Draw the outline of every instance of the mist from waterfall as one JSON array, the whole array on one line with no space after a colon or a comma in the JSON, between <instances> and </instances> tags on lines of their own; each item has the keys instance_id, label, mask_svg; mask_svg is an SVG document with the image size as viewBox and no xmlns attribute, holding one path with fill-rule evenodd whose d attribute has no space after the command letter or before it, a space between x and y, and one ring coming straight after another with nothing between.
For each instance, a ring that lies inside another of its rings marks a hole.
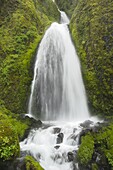
<instances>
[{"instance_id":1,"label":"mist from waterfall","mask_svg":"<svg viewBox=\"0 0 113 170\"><path fill-rule=\"evenodd\" d=\"M40 118L42 120L54 120L71 121L75 121L84 120L89 118L89 111L88 111L86 95L81 73L80 63L73 44L71 38L68 27L69 20L65 13L61 11L61 24L53 23L46 32L40 44L38 49L34 71L34 76L31 89L31 94L29 102L29 112L32 116Z\"/></svg>"}]
</instances>

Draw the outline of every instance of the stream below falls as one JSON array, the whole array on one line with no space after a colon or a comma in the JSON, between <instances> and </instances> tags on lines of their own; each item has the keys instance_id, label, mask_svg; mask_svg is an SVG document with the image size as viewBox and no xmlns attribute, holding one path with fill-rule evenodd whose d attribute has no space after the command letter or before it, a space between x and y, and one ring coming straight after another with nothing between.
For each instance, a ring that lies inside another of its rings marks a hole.
<instances>
[{"instance_id":1,"label":"stream below falls","mask_svg":"<svg viewBox=\"0 0 113 170\"><path fill-rule=\"evenodd\" d=\"M80 143L80 139L82 135L83 130L90 129L94 127L94 126L98 126L98 119L96 118L92 118L92 120L89 120L82 123L80 122L69 122L71 123L63 122L43 122L42 126L38 129L33 129L30 133L28 137L24 141L20 143L21 149L22 152L33 156L40 164L44 169L45 170L79 170L78 165L76 157L78 148L79 148Z\"/></svg>"}]
</instances>

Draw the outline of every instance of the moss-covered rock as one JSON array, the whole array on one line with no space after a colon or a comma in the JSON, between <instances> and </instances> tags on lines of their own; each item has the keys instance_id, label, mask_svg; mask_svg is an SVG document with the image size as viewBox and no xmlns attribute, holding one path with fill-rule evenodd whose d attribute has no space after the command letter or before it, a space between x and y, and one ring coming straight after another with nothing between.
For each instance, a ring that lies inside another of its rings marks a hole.
<instances>
[{"instance_id":1,"label":"moss-covered rock","mask_svg":"<svg viewBox=\"0 0 113 170\"><path fill-rule=\"evenodd\" d=\"M113 77L113 66L112 62L113 50L113 23L112 25L113 19L113 1L111 0L105 1L107 0L83 0L78 0L80 1L76 1L76 6L73 14L71 19L70 28L72 35L73 40L75 44L76 48L82 64L82 69L84 77L84 80L88 96L89 104L92 110L92 112L100 114L104 113L104 115L109 115L113 113Z\"/></svg>"},{"instance_id":2,"label":"moss-covered rock","mask_svg":"<svg viewBox=\"0 0 113 170\"><path fill-rule=\"evenodd\" d=\"M101 159L99 163L98 163L100 167L105 164L106 161L109 164L107 165L108 169L109 169L113 168L113 155L112 157L113 153L113 123L112 123L107 127L103 127L102 130L98 131L100 132L96 134L93 134L95 143L96 149L101 155Z\"/></svg>"},{"instance_id":3,"label":"moss-covered rock","mask_svg":"<svg viewBox=\"0 0 113 170\"><path fill-rule=\"evenodd\" d=\"M82 142L78 151L78 152L77 156L80 164L86 166L84 165L88 165L88 163L92 160L92 156L94 151L94 140L91 134L89 134L83 137L82 138Z\"/></svg>"},{"instance_id":4,"label":"moss-covered rock","mask_svg":"<svg viewBox=\"0 0 113 170\"><path fill-rule=\"evenodd\" d=\"M30 92L30 88L32 77L32 72L33 58L35 54L37 47L45 31L51 23L51 22L59 20L59 13L57 8L52 0L5 0L0 2L0 14L1 12L0 29L0 99L3 100L6 107L9 110L16 113L25 113L27 109L27 105L28 97Z\"/></svg>"},{"instance_id":5,"label":"moss-covered rock","mask_svg":"<svg viewBox=\"0 0 113 170\"><path fill-rule=\"evenodd\" d=\"M25 159L25 165L26 169L24 170L44 170L40 165L39 163L34 160L35 159L30 156L26 156Z\"/></svg>"},{"instance_id":6,"label":"moss-covered rock","mask_svg":"<svg viewBox=\"0 0 113 170\"><path fill-rule=\"evenodd\" d=\"M79 148L77 155L78 160L80 168L80 170L84 169L85 170L89 169L90 170L98 170L102 168L102 169L107 170L112 170L113 168L113 134L113 123L111 123L105 127L101 127L98 131L92 131L88 132L85 136L82 137L82 142Z\"/></svg>"}]
</instances>

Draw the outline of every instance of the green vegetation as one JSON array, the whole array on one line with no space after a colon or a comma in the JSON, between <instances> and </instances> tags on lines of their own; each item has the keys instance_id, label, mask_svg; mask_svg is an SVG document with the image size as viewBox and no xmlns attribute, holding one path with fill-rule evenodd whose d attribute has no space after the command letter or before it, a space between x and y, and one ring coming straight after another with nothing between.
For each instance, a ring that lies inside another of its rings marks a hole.
<instances>
[{"instance_id":1,"label":"green vegetation","mask_svg":"<svg viewBox=\"0 0 113 170\"><path fill-rule=\"evenodd\" d=\"M98 134L94 134L95 143L96 143L98 147L97 148L103 157L106 157L111 168L112 167L113 169L113 123L107 127L103 127L101 131L100 130Z\"/></svg>"},{"instance_id":2,"label":"green vegetation","mask_svg":"<svg viewBox=\"0 0 113 170\"><path fill-rule=\"evenodd\" d=\"M88 97L90 107L93 113L97 114L106 115L112 115L113 111L113 66L112 62L113 54L113 23L112 25L113 19L113 1L111 0L106 1L104 0L103 1L97 0L78 0L80 1L76 1L76 6L71 19L70 28L72 35L73 40L75 44L76 48L82 64L82 68L85 85Z\"/></svg>"},{"instance_id":3,"label":"green vegetation","mask_svg":"<svg viewBox=\"0 0 113 170\"><path fill-rule=\"evenodd\" d=\"M94 151L94 140L92 136L90 135L92 134L89 134L83 137L82 138L82 142L78 151L78 159L80 162L80 164L85 165L87 165L89 162L90 161L92 160L92 155Z\"/></svg>"},{"instance_id":4,"label":"green vegetation","mask_svg":"<svg viewBox=\"0 0 113 170\"><path fill-rule=\"evenodd\" d=\"M92 165L92 170L99 170L97 165L98 164L94 163Z\"/></svg>"},{"instance_id":5,"label":"green vegetation","mask_svg":"<svg viewBox=\"0 0 113 170\"><path fill-rule=\"evenodd\" d=\"M33 1L33 0L5 0L1 1L1 5L0 9L1 15L0 26L1 24L0 31L0 99L3 100L5 105L7 109L15 113L24 113L26 112L28 97L30 92L30 88L32 77L32 71L31 67L33 64L33 60L38 45L45 31L50 24L54 21L59 19L59 13L54 3L50 0L42 0L44 1L37 0Z\"/></svg>"},{"instance_id":6,"label":"green vegetation","mask_svg":"<svg viewBox=\"0 0 113 170\"><path fill-rule=\"evenodd\" d=\"M19 146L19 142L18 137L16 131L12 125L8 118L4 113L3 115L0 111L0 162L1 160L4 161L11 160L17 157L18 156L19 156L20 149Z\"/></svg>"},{"instance_id":7,"label":"green vegetation","mask_svg":"<svg viewBox=\"0 0 113 170\"><path fill-rule=\"evenodd\" d=\"M6 118L7 118L8 122L9 121L17 135L18 135L19 139L21 139L23 137L26 130L27 129L28 129L29 122L26 121L24 122L21 120L18 114L15 114L5 108L2 101L0 103L1 104L0 109L0 115ZM1 128L1 123L0 126Z\"/></svg>"},{"instance_id":8,"label":"green vegetation","mask_svg":"<svg viewBox=\"0 0 113 170\"><path fill-rule=\"evenodd\" d=\"M104 127L97 132L95 132L89 133L82 137L82 142L78 151L77 157L80 165L83 167L88 167L86 166L91 165L92 169L94 170L98 170L100 166L106 168L106 170L111 169L113 169L113 123L111 123L108 127ZM100 161L96 162L96 160L97 156L99 157L98 160ZM93 158L94 157L96 158Z\"/></svg>"},{"instance_id":9,"label":"green vegetation","mask_svg":"<svg viewBox=\"0 0 113 170\"><path fill-rule=\"evenodd\" d=\"M39 163L34 160L31 156L26 156L25 158L25 162L26 170L44 170L39 164Z\"/></svg>"}]
</instances>

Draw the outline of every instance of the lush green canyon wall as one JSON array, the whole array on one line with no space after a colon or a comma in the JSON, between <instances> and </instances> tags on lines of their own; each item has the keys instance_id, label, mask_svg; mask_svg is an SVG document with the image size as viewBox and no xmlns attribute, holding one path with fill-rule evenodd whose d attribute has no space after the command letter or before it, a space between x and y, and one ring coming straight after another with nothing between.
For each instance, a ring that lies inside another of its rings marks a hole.
<instances>
[{"instance_id":1,"label":"lush green canyon wall","mask_svg":"<svg viewBox=\"0 0 113 170\"><path fill-rule=\"evenodd\" d=\"M104 114L108 115L113 114L113 1L111 0L77 0L76 3L75 9L71 19L70 28L72 35L73 40L75 44L76 48L82 64L82 68L85 84L86 89L90 106L91 106L93 112L97 114Z\"/></svg>"},{"instance_id":2,"label":"lush green canyon wall","mask_svg":"<svg viewBox=\"0 0 113 170\"><path fill-rule=\"evenodd\" d=\"M30 91L30 86L32 78L32 71L31 67L33 64L33 59L38 45L45 31L50 24L54 21L59 21L59 13L55 5L52 0L1 0L0 3L0 14L1 12L0 21L0 77L0 99L2 103L6 106L6 108L16 113L21 113L26 112L27 108L27 102Z\"/></svg>"}]
</instances>

